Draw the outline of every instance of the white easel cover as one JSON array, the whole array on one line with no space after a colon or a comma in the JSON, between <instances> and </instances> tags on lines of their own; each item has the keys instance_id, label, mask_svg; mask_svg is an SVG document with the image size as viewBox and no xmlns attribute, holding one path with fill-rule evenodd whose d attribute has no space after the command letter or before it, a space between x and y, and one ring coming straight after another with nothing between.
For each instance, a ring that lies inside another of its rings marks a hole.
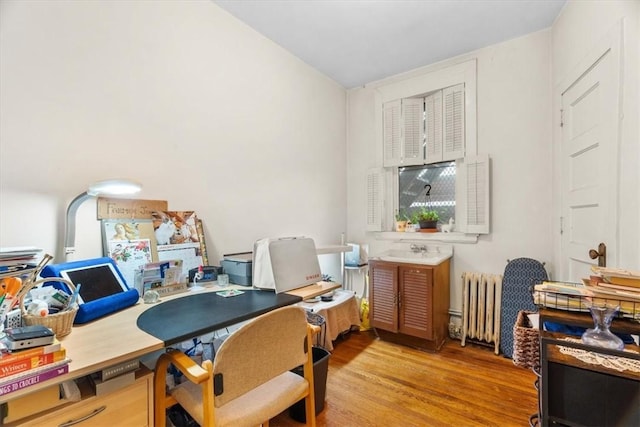
<instances>
[{"instance_id":1,"label":"white easel cover","mask_svg":"<svg viewBox=\"0 0 640 427\"><path fill-rule=\"evenodd\" d=\"M267 238L259 240L254 243L252 270L252 283L255 288L264 289L274 289L277 294L319 282L322 277L315 245L313 239L302 237L290 237L288 238Z\"/></svg>"}]
</instances>

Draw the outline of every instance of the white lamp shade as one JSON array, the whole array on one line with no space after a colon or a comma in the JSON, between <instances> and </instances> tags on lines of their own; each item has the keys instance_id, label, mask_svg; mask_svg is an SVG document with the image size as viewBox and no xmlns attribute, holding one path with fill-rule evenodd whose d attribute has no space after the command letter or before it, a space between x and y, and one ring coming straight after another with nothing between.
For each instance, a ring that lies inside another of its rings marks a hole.
<instances>
[{"instance_id":1,"label":"white lamp shade","mask_svg":"<svg viewBox=\"0 0 640 427\"><path fill-rule=\"evenodd\" d=\"M91 185L87 191L87 194L91 196L106 195L124 195L133 194L141 191L142 187L141 185L135 182L127 180L111 179L113 180L106 180L97 182Z\"/></svg>"}]
</instances>

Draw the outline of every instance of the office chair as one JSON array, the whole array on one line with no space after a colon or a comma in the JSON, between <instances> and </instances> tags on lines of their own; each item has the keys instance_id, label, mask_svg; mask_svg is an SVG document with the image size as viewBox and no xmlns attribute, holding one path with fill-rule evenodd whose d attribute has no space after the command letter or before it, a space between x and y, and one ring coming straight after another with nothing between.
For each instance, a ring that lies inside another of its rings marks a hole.
<instances>
[{"instance_id":1,"label":"office chair","mask_svg":"<svg viewBox=\"0 0 640 427\"><path fill-rule=\"evenodd\" d=\"M165 427L166 417L166 408L178 403L203 427L240 426L268 426L269 420L300 400L304 398L307 426L315 426L316 418L313 373L312 338L319 327L308 324L304 309L296 306L287 306L264 314L243 325L226 339L216 354L213 363L206 359L201 366L180 351L170 350L160 356L156 365L155 381L155 426ZM167 392L165 383L167 368L170 363L186 376L186 381ZM302 365L304 376L296 375L291 370Z\"/></svg>"}]
</instances>

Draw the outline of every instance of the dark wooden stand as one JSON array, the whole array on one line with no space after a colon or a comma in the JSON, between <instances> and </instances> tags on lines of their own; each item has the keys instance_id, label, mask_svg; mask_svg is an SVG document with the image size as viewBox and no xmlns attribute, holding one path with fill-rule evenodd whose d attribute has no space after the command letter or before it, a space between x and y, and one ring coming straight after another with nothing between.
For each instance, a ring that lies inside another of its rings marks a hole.
<instances>
[{"instance_id":1,"label":"dark wooden stand","mask_svg":"<svg viewBox=\"0 0 640 427\"><path fill-rule=\"evenodd\" d=\"M370 290L370 322L376 333L380 338L423 350L436 351L442 347L448 335L450 280L450 260L447 259L437 266L370 260L369 264Z\"/></svg>"},{"instance_id":2,"label":"dark wooden stand","mask_svg":"<svg viewBox=\"0 0 640 427\"><path fill-rule=\"evenodd\" d=\"M593 328L593 321L589 313L572 312L552 309L540 309L541 378L539 384L540 413L539 420L543 426L555 425L568 426L640 426L640 373L631 371L618 371L599 364L588 364L572 356L561 353L559 346L578 348L600 354L607 354L629 359L640 360L640 347L634 344L626 346L625 351L609 350L563 340L568 335L543 331L542 324L547 321L568 325ZM611 328L613 332L640 335L640 323L623 319L614 319Z\"/></svg>"}]
</instances>

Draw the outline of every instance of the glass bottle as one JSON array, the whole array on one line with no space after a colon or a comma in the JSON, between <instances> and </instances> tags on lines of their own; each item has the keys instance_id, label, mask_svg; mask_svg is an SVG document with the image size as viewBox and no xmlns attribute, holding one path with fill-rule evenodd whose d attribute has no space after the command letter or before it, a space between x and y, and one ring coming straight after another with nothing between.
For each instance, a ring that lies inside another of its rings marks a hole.
<instances>
[{"instance_id":1,"label":"glass bottle","mask_svg":"<svg viewBox=\"0 0 640 427\"><path fill-rule=\"evenodd\" d=\"M595 326L593 329L587 329L583 334L581 339L584 344L611 349L620 350L624 349L624 342L609 330L613 318L619 310L620 306L604 305L592 305L589 307Z\"/></svg>"}]
</instances>

